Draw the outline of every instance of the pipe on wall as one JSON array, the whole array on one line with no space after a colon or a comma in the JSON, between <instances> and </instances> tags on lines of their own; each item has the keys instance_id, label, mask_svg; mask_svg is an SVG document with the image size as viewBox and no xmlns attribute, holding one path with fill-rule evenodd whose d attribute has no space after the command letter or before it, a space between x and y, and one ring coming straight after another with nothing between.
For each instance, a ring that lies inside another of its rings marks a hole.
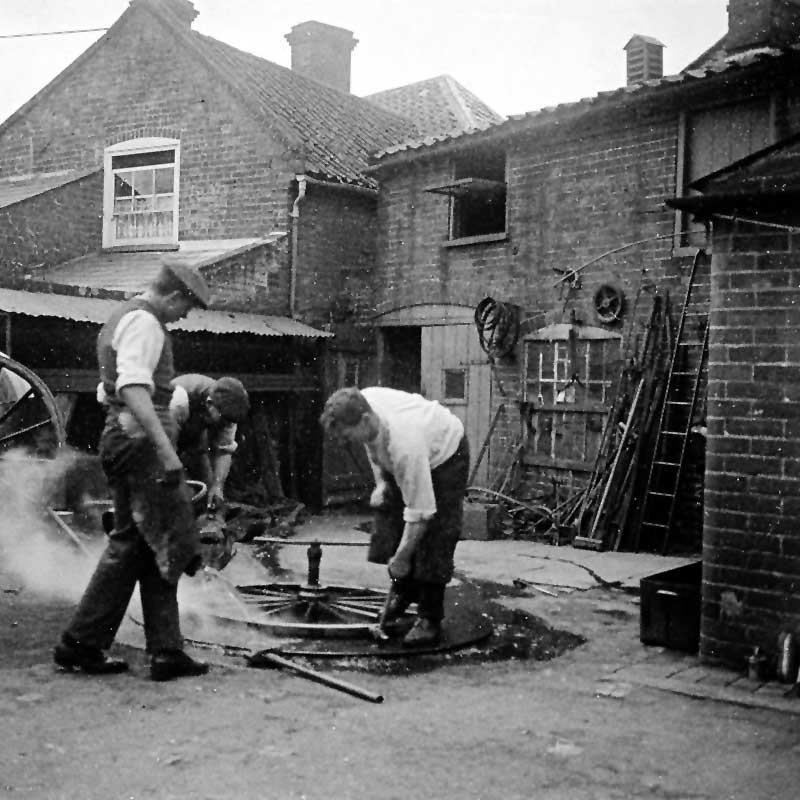
<instances>
[{"instance_id":1,"label":"pipe on wall","mask_svg":"<svg viewBox=\"0 0 800 800\"><path fill-rule=\"evenodd\" d=\"M299 229L300 205L306 194L307 182L307 177L303 174L298 174L295 176L298 186L298 193L293 203L291 212L292 224L291 256L290 275L289 312L290 318L294 318L296 309L297 277L297 265L299 246Z\"/></svg>"}]
</instances>

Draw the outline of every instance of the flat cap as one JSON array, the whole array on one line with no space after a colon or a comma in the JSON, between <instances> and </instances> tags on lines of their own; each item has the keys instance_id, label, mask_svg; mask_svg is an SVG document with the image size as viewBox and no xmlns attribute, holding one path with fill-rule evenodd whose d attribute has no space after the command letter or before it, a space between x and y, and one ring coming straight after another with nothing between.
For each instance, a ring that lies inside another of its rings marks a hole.
<instances>
[{"instance_id":1,"label":"flat cap","mask_svg":"<svg viewBox=\"0 0 800 800\"><path fill-rule=\"evenodd\" d=\"M165 257L162 261L161 273L157 282L175 285L193 299L196 305L203 309L207 308L210 297L210 290L205 280L199 272L174 258Z\"/></svg>"}]
</instances>

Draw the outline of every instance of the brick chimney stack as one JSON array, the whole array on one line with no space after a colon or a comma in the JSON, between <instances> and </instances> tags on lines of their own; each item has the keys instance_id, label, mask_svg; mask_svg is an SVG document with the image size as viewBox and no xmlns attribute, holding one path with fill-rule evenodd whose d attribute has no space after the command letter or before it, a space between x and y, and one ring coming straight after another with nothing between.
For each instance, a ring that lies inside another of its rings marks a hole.
<instances>
[{"instance_id":1,"label":"brick chimney stack","mask_svg":"<svg viewBox=\"0 0 800 800\"><path fill-rule=\"evenodd\" d=\"M358 42L349 30L314 21L307 21L294 26L285 37L291 47L291 67L293 71L347 93L350 93L351 69L351 53Z\"/></svg>"},{"instance_id":2,"label":"brick chimney stack","mask_svg":"<svg viewBox=\"0 0 800 800\"><path fill-rule=\"evenodd\" d=\"M193 3L189 0L145 0L143 1L170 13L184 24L191 28L192 23L199 13L195 8ZM131 5L138 0L130 0Z\"/></svg>"},{"instance_id":3,"label":"brick chimney stack","mask_svg":"<svg viewBox=\"0 0 800 800\"><path fill-rule=\"evenodd\" d=\"M645 81L663 77L663 43L654 38L637 34L633 36L623 48L627 54L627 86Z\"/></svg>"},{"instance_id":4,"label":"brick chimney stack","mask_svg":"<svg viewBox=\"0 0 800 800\"><path fill-rule=\"evenodd\" d=\"M728 31L725 41L725 50L734 51L767 46L779 48L800 41L800 2L796 0L728 0Z\"/></svg>"}]
</instances>

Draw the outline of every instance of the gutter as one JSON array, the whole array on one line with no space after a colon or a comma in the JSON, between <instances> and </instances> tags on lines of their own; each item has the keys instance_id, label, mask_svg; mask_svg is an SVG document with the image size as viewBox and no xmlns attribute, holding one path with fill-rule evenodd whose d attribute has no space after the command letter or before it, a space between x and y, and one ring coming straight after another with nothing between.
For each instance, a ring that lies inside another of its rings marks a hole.
<instances>
[{"instance_id":1,"label":"gutter","mask_svg":"<svg viewBox=\"0 0 800 800\"><path fill-rule=\"evenodd\" d=\"M298 174L295 176L298 186L298 193L293 203L291 212L292 224L291 254L290 277L289 306L289 315L292 320L295 316L296 306L297 282L297 266L299 246L299 232L300 204L306 195L307 181L307 176L303 174Z\"/></svg>"}]
</instances>

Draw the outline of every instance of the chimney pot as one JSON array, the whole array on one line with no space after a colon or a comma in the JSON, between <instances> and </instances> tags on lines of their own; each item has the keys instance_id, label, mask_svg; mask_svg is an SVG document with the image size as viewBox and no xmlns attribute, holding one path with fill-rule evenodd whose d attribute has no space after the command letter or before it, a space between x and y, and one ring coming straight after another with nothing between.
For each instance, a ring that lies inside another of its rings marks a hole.
<instances>
[{"instance_id":1,"label":"chimney pot","mask_svg":"<svg viewBox=\"0 0 800 800\"><path fill-rule=\"evenodd\" d=\"M627 86L663 77L663 43L654 38L637 34L633 36L623 48L627 54Z\"/></svg>"},{"instance_id":2,"label":"chimney pot","mask_svg":"<svg viewBox=\"0 0 800 800\"><path fill-rule=\"evenodd\" d=\"M350 92L351 70L351 53L358 42L350 30L314 21L307 21L294 26L285 37L291 47L291 68L300 74L345 92Z\"/></svg>"}]
</instances>

